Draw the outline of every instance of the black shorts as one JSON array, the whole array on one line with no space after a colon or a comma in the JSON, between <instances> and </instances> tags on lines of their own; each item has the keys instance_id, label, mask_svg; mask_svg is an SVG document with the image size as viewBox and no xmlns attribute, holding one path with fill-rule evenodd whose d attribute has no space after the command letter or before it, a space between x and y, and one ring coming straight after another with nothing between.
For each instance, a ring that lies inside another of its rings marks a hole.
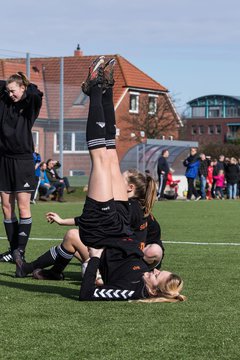
<instances>
[{"instance_id":1,"label":"black shorts","mask_svg":"<svg viewBox=\"0 0 240 360\"><path fill-rule=\"evenodd\" d=\"M115 201L112 199L106 202L99 202L88 197L87 196L82 215L74 220L79 227L81 240L85 245L90 247L101 248L103 247L119 249L123 250L127 255L132 254L136 254L142 257L142 251L139 249L138 242L135 237L130 228L129 221L129 206L128 201Z\"/></svg>"},{"instance_id":2,"label":"black shorts","mask_svg":"<svg viewBox=\"0 0 240 360\"><path fill-rule=\"evenodd\" d=\"M28 159L18 159L10 158L2 156L0 159L0 192L30 192L35 191L35 173L34 160Z\"/></svg>"}]
</instances>

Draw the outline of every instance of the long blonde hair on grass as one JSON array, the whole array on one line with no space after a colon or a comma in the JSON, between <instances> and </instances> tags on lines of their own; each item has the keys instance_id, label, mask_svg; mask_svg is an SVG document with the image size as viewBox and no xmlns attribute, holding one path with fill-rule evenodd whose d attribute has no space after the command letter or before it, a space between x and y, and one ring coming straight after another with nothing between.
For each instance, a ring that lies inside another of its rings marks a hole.
<instances>
[{"instance_id":1,"label":"long blonde hair on grass","mask_svg":"<svg viewBox=\"0 0 240 360\"><path fill-rule=\"evenodd\" d=\"M152 177L148 174L145 175L135 169L131 169L127 171L128 175L128 184L133 184L135 187L134 196L139 202L141 206L144 210L144 215L147 216L151 213L152 208L156 198L156 183Z\"/></svg>"},{"instance_id":2,"label":"long blonde hair on grass","mask_svg":"<svg viewBox=\"0 0 240 360\"><path fill-rule=\"evenodd\" d=\"M150 303L165 302L172 303L185 301L186 297L180 293L183 287L183 281L180 276L177 275L172 273L169 277L166 282L162 288L157 288L156 291L156 296L155 296L145 299L134 300L130 302L133 302Z\"/></svg>"}]
</instances>

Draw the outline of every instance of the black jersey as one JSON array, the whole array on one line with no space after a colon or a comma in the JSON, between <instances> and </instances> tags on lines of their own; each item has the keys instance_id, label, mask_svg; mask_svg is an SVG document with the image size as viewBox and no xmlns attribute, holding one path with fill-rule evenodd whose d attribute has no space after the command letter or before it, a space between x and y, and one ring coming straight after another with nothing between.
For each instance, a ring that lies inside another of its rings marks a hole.
<instances>
[{"instance_id":1,"label":"black jersey","mask_svg":"<svg viewBox=\"0 0 240 360\"><path fill-rule=\"evenodd\" d=\"M0 81L0 156L3 156L21 159L32 159L34 150L32 135L31 130L35 121L37 118L41 109L43 93L39 91L36 85L32 84L28 85L25 95L26 95L23 99L15 103L12 101L6 91L6 81Z\"/></svg>"},{"instance_id":2,"label":"black jersey","mask_svg":"<svg viewBox=\"0 0 240 360\"><path fill-rule=\"evenodd\" d=\"M116 249L106 249L103 254L101 261L97 258L91 258L88 264L83 280L80 291L79 300L87 300L94 301L98 300L105 301L113 300L115 301L140 299L149 297L143 278L143 274L148 271L148 267L142 259L142 258L132 256L126 257L123 256L120 251L116 254ZM95 286L96 274L98 268L103 269L103 275L104 285L99 287Z\"/></svg>"},{"instance_id":3,"label":"black jersey","mask_svg":"<svg viewBox=\"0 0 240 360\"><path fill-rule=\"evenodd\" d=\"M136 237L139 242L139 245L142 250L147 245L157 243L162 249L163 246L161 239L161 229L160 225L153 215L151 214L147 216L144 215L144 211L140 205L138 200L134 198L129 199L130 218L130 222L131 230L135 233Z\"/></svg>"}]
</instances>

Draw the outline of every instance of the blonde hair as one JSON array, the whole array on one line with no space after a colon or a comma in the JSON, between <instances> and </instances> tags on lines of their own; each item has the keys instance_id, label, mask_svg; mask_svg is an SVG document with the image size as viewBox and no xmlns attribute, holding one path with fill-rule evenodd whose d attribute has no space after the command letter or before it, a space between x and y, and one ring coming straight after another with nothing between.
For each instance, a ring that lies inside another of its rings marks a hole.
<instances>
[{"instance_id":1,"label":"blonde hair","mask_svg":"<svg viewBox=\"0 0 240 360\"><path fill-rule=\"evenodd\" d=\"M26 89L27 87L30 83L30 82L24 73L19 71L19 72L16 73L12 75L7 79L6 84L7 85L13 82L15 82L20 86L24 86Z\"/></svg>"},{"instance_id":2,"label":"blonde hair","mask_svg":"<svg viewBox=\"0 0 240 360\"><path fill-rule=\"evenodd\" d=\"M144 215L147 216L151 213L152 208L156 198L156 184L154 180L149 174L145 174L145 175L135 169L131 169L127 171L128 179L128 184L132 184L135 186L134 197L137 198L141 206L144 210Z\"/></svg>"},{"instance_id":3,"label":"blonde hair","mask_svg":"<svg viewBox=\"0 0 240 360\"><path fill-rule=\"evenodd\" d=\"M185 296L180 294L181 291L183 287L183 281L180 276L177 275L172 273L168 278L163 287L160 288L160 287L156 289L156 296L151 297L146 299L141 299L133 301L134 302L144 302L148 303L165 302L173 303L176 302L181 302L186 300Z\"/></svg>"}]
</instances>

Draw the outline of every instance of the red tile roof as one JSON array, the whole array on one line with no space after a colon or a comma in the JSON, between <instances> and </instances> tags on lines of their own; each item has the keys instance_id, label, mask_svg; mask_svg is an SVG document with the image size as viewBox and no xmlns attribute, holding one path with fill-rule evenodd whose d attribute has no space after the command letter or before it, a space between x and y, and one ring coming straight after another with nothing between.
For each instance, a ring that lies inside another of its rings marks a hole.
<instances>
[{"instance_id":1,"label":"red tile roof","mask_svg":"<svg viewBox=\"0 0 240 360\"><path fill-rule=\"evenodd\" d=\"M60 83L60 58L31 58L31 81L39 86L45 95L41 112L39 117L43 119L49 118L52 119L59 119ZM64 58L64 115L65 119L77 119L82 118L86 119L88 110L88 106L76 106L74 103L81 93L81 84L85 79L88 72L88 68L93 59L97 57L97 56L72 56ZM132 88L141 90L149 90L159 92L168 92L166 88L143 72L120 55L107 55L106 58L116 57L114 96L114 103L117 104L120 100L127 88ZM0 61L0 78L5 78L18 71L22 71L26 72L25 63L25 59L6 59Z\"/></svg>"}]
</instances>

